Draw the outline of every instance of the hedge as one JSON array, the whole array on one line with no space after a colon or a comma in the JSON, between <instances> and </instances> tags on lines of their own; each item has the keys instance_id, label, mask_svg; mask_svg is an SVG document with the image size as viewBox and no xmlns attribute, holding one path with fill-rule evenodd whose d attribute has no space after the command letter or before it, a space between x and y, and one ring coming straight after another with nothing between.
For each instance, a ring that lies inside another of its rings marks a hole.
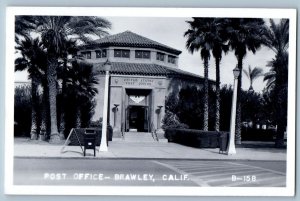
<instances>
[{"instance_id":1,"label":"hedge","mask_svg":"<svg viewBox=\"0 0 300 201\"><path fill-rule=\"evenodd\" d=\"M191 129L166 129L165 134L165 136L168 140L168 142L173 142L189 146L200 148L218 148L220 145L220 135L225 132L210 131L206 131Z\"/></svg>"},{"instance_id":2,"label":"hedge","mask_svg":"<svg viewBox=\"0 0 300 201\"><path fill-rule=\"evenodd\" d=\"M241 136L243 141L274 141L276 136L276 130L274 129L263 129L249 128L245 128L245 126L242 130Z\"/></svg>"},{"instance_id":3,"label":"hedge","mask_svg":"<svg viewBox=\"0 0 300 201\"><path fill-rule=\"evenodd\" d=\"M98 146L100 145L102 130L101 126L99 129L99 127L97 128L74 128L72 133L69 139L68 145L73 146L77 146L79 145L78 140L79 139L79 140L82 146L84 143L84 137L86 129L91 129L95 130L96 134L96 146ZM113 130L111 126L107 126L107 139L108 141L112 141ZM78 139L77 139L76 135L77 133L78 138ZM76 134L75 133L76 131Z\"/></svg>"}]
</instances>

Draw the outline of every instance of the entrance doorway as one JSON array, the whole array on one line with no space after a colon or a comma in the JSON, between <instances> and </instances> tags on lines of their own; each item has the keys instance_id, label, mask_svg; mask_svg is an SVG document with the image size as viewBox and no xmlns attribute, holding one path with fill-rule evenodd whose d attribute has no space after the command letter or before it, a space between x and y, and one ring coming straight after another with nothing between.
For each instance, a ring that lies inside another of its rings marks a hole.
<instances>
[{"instance_id":1,"label":"entrance doorway","mask_svg":"<svg viewBox=\"0 0 300 201\"><path fill-rule=\"evenodd\" d=\"M151 96L152 90L150 89L126 89L125 110L125 116L124 114L125 120L125 132L150 132L151 113L152 103L152 94Z\"/></svg>"},{"instance_id":2,"label":"entrance doorway","mask_svg":"<svg viewBox=\"0 0 300 201\"><path fill-rule=\"evenodd\" d=\"M149 132L149 119L148 106L128 106L128 124L129 126L128 131L147 132Z\"/></svg>"}]
</instances>

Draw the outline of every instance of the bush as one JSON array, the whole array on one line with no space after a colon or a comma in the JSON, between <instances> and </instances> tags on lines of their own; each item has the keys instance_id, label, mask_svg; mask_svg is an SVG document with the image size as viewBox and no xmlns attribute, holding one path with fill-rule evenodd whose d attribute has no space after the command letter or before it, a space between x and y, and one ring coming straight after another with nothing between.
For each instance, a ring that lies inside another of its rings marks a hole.
<instances>
[{"instance_id":1,"label":"bush","mask_svg":"<svg viewBox=\"0 0 300 201\"><path fill-rule=\"evenodd\" d=\"M165 129L174 128L188 128L188 125L185 124L180 122L176 114L175 114L170 111L166 111L165 115L162 121L163 122L162 129L167 130Z\"/></svg>"},{"instance_id":2,"label":"bush","mask_svg":"<svg viewBox=\"0 0 300 201\"><path fill-rule=\"evenodd\" d=\"M97 128L101 130L102 130L102 124L101 120L99 121L94 121L90 123L90 128ZM112 141L113 131L113 129L111 125L107 125L108 139L108 141Z\"/></svg>"},{"instance_id":3,"label":"bush","mask_svg":"<svg viewBox=\"0 0 300 201\"><path fill-rule=\"evenodd\" d=\"M14 136L23 136L30 137L31 121L31 104L32 106L31 99L31 87L29 86L20 86L15 88L15 92L14 96L15 100L14 107Z\"/></svg>"},{"instance_id":4,"label":"bush","mask_svg":"<svg viewBox=\"0 0 300 201\"><path fill-rule=\"evenodd\" d=\"M167 97L165 105L166 109L166 113L163 122L163 129L174 128L184 128L201 129L203 126L203 116L204 110L203 112L204 91L199 89L194 86L187 86L186 88L181 88L178 94L172 93ZM215 111L215 94L212 88L209 88L209 129L214 129Z\"/></svg>"},{"instance_id":5,"label":"bush","mask_svg":"<svg viewBox=\"0 0 300 201\"><path fill-rule=\"evenodd\" d=\"M167 129L165 132L165 136L168 140L170 142L174 142L185 145L200 148L215 148L219 147L219 139L220 133L216 131L206 131L191 129Z\"/></svg>"},{"instance_id":6,"label":"bush","mask_svg":"<svg viewBox=\"0 0 300 201\"><path fill-rule=\"evenodd\" d=\"M275 142L276 130L272 129L261 129L249 128L243 127L242 130L241 136L243 141L270 141Z\"/></svg>"},{"instance_id":7,"label":"bush","mask_svg":"<svg viewBox=\"0 0 300 201\"><path fill-rule=\"evenodd\" d=\"M78 102L72 95L67 93L64 98L65 98L64 103L62 103L62 94L58 94L58 120L60 120L61 110L63 107L65 118L65 131L66 129L65 136L69 133L72 128L76 127L76 115L77 105L80 105L81 117L81 127L84 128L90 127L92 115L93 115L95 106L96 104L94 100L90 99L85 99L84 103Z\"/></svg>"}]
</instances>

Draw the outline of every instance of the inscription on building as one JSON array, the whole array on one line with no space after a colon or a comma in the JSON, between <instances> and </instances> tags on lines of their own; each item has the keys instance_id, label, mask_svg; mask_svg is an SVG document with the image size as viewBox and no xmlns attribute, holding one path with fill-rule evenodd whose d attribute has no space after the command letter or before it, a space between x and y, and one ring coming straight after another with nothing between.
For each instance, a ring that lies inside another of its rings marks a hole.
<instances>
[{"instance_id":1,"label":"inscription on building","mask_svg":"<svg viewBox=\"0 0 300 201\"><path fill-rule=\"evenodd\" d=\"M123 78L124 80L124 84L127 85L142 86L152 86L154 82L154 80L153 79L141 78Z\"/></svg>"},{"instance_id":2,"label":"inscription on building","mask_svg":"<svg viewBox=\"0 0 300 201\"><path fill-rule=\"evenodd\" d=\"M116 77L112 77L111 84L113 86L122 86L139 87L163 87L163 83L164 83L162 79L158 79L144 78L128 78Z\"/></svg>"}]
</instances>

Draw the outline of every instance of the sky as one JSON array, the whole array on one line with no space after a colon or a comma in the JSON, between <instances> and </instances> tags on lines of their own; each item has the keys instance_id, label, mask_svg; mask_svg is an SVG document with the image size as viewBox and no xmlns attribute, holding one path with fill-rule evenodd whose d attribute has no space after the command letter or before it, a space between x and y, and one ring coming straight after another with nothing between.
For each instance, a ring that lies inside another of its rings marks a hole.
<instances>
[{"instance_id":1,"label":"sky","mask_svg":"<svg viewBox=\"0 0 300 201\"><path fill-rule=\"evenodd\" d=\"M179 56L179 60L178 65L180 69L194 73L203 76L204 71L203 64L199 52L194 52L194 54L189 53L185 47L186 41L186 37L184 37L184 32L189 29L187 21L192 19L190 18L182 18L170 17L166 18L142 17L104 17L112 23L112 27L109 31L110 34L117 34L128 30L140 35L182 51L182 52ZM247 52L247 54L243 61L243 68L248 69L249 64L252 68L257 67L262 68L264 73L269 71L271 69L265 65L276 55L269 49L265 47L261 47L254 55L252 52ZM232 71L235 67L237 63L237 60L233 52L230 52L225 55L223 54L220 67L221 71L221 85L226 84L233 84L233 75ZM265 82L263 80L263 75L254 81L253 87L256 92L261 92L265 86ZM215 80L215 62L213 57L211 57L209 63L209 79ZM15 75L15 81L27 81L27 76L26 72L17 72ZM247 77L243 73L242 88L246 90L249 88L250 83Z\"/></svg>"}]
</instances>

